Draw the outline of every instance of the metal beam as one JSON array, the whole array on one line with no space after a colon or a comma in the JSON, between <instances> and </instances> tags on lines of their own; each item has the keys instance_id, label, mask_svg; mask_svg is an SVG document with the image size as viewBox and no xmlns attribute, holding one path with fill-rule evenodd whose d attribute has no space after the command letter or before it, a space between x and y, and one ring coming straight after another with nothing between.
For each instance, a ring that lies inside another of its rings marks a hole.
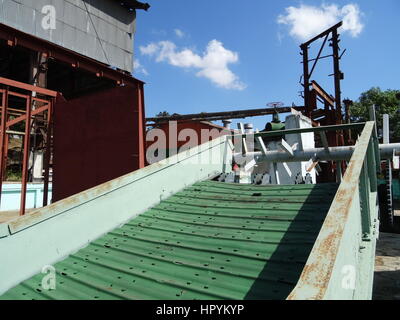
<instances>
[{"instance_id":1,"label":"metal beam","mask_svg":"<svg viewBox=\"0 0 400 320\"><path fill-rule=\"evenodd\" d=\"M320 34L316 36L310 40L302 44L301 47L304 47L327 35L333 31L334 30L336 30L343 25L343 23L342 21L328 29Z\"/></svg>"},{"instance_id":2,"label":"metal beam","mask_svg":"<svg viewBox=\"0 0 400 320\"><path fill-rule=\"evenodd\" d=\"M290 145L283 139L282 138L280 142L278 142L279 147L288 154L288 155L293 157L294 155L294 153Z\"/></svg>"},{"instance_id":3,"label":"metal beam","mask_svg":"<svg viewBox=\"0 0 400 320\"><path fill-rule=\"evenodd\" d=\"M311 82L313 88L319 97L321 98L333 107L335 101L317 82L313 80L312 83Z\"/></svg>"},{"instance_id":4,"label":"metal beam","mask_svg":"<svg viewBox=\"0 0 400 320\"><path fill-rule=\"evenodd\" d=\"M6 165L6 161L7 151L5 147L6 145L6 135L7 123L8 93L8 88L2 91L1 109L2 113L1 119L0 138L0 202L1 204L2 184Z\"/></svg>"},{"instance_id":5,"label":"metal beam","mask_svg":"<svg viewBox=\"0 0 400 320\"><path fill-rule=\"evenodd\" d=\"M22 190L21 192L20 209L20 214L21 216L25 214L26 196L28 177L29 162L30 148L30 141L31 123L30 119L32 110L32 101L30 96L26 102L26 117L25 126L24 149L23 158L22 181L21 186Z\"/></svg>"},{"instance_id":6,"label":"metal beam","mask_svg":"<svg viewBox=\"0 0 400 320\"><path fill-rule=\"evenodd\" d=\"M262 137L258 136L260 137L256 137L256 141L257 141L264 155L265 154L267 153L267 149L263 140ZM259 131L260 130L256 129L256 133L259 133Z\"/></svg>"},{"instance_id":7,"label":"metal beam","mask_svg":"<svg viewBox=\"0 0 400 320\"><path fill-rule=\"evenodd\" d=\"M128 73L118 70L114 70L105 64L62 47L47 41L12 28L4 24L0 23L0 39L5 39L11 46L20 46L28 49L46 54L48 58L52 58L61 62L69 64L70 66L85 70L96 75L96 76L106 78L117 82L117 84L126 84L135 85L143 82L133 77Z\"/></svg>"},{"instance_id":8,"label":"metal beam","mask_svg":"<svg viewBox=\"0 0 400 320\"><path fill-rule=\"evenodd\" d=\"M320 131L319 133L320 135L322 144L324 148L328 153L329 151L329 146L327 138L325 131Z\"/></svg>"},{"instance_id":9,"label":"metal beam","mask_svg":"<svg viewBox=\"0 0 400 320\"><path fill-rule=\"evenodd\" d=\"M1 77L0 78L0 84L2 84L8 86L21 88L21 89L41 94L52 97L56 97L57 96L57 92L43 88L20 82L5 78Z\"/></svg>"},{"instance_id":10,"label":"metal beam","mask_svg":"<svg viewBox=\"0 0 400 320\"><path fill-rule=\"evenodd\" d=\"M384 114L383 117L383 142L384 144L388 144L389 142L389 123L389 116L388 114Z\"/></svg>"},{"instance_id":11,"label":"metal beam","mask_svg":"<svg viewBox=\"0 0 400 320\"><path fill-rule=\"evenodd\" d=\"M283 136L289 134L296 134L314 132L314 133L322 131L333 131L351 129L359 128L363 128L365 125L365 123L354 123L350 124L334 125L330 126L318 127L307 128L293 129L281 130L269 132L261 132L253 134L257 137L257 136L268 137Z\"/></svg>"},{"instance_id":12,"label":"metal beam","mask_svg":"<svg viewBox=\"0 0 400 320\"><path fill-rule=\"evenodd\" d=\"M246 157L258 157L258 161L281 162L290 162L309 161L309 159L314 159L320 161L335 161L344 160L349 161L356 147L357 146L343 146L339 147L329 147L328 151L323 148L306 148L308 149L294 151L292 156L284 151L274 150L265 152L248 152ZM400 143L393 143L395 144L379 145L380 158L384 159L392 159L393 154L398 155L400 154ZM243 154L235 152L234 157L241 157L243 160Z\"/></svg>"},{"instance_id":13,"label":"metal beam","mask_svg":"<svg viewBox=\"0 0 400 320\"><path fill-rule=\"evenodd\" d=\"M313 67L312 68L309 74L309 77L311 77L313 73L313 72L315 69L316 65L319 60L321 56L321 54L323 50L328 39L329 34L327 34L324 39L323 44L321 46L317 56L314 61Z\"/></svg>"},{"instance_id":14,"label":"metal beam","mask_svg":"<svg viewBox=\"0 0 400 320\"><path fill-rule=\"evenodd\" d=\"M143 3L135 0L119 0L117 1L123 5L121 6L123 6L129 9L133 9L137 10L138 9L147 11L150 7L151 6L147 3Z\"/></svg>"},{"instance_id":15,"label":"metal beam","mask_svg":"<svg viewBox=\"0 0 400 320\"><path fill-rule=\"evenodd\" d=\"M340 59L339 54L339 36L337 28L333 28L332 31L332 43L333 55L334 75L335 93L336 115L336 124L342 124L341 101L341 91L340 82L342 79L342 75L339 64ZM344 140L339 142L343 145L344 144ZM337 140L339 138L337 134Z\"/></svg>"},{"instance_id":16,"label":"metal beam","mask_svg":"<svg viewBox=\"0 0 400 320\"><path fill-rule=\"evenodd\" d=\"M249 117L261 116L274 114L277 110L280 113L290 113L292 108L301 111L305 109L304 107L280 107L278 108L264 108L254 109L240 110L221 112L202 113L181 115L175 115L164 117L152 117L146 118L146 122L153 122L156 124L172 121L181 121L185 120L190 121L213 121L227 119L237 119ZM149 125L155 125L153 124L146 124Z\"/></svg>"},{"instance_id":17,"label":"metal beam","mask_svg":"<svg viewBox=\"0 0 400 320\"><path fill-rule=\"evenodd\" d=\"M27 116L27 114L22 115L12 120L8 121L6 127L8 128L22 121L26 120ZM44 112L48 110L49 108L49 106L44 106L32 111L30 115L30 116L34 116Z\"/></svg>"}]
</instances>

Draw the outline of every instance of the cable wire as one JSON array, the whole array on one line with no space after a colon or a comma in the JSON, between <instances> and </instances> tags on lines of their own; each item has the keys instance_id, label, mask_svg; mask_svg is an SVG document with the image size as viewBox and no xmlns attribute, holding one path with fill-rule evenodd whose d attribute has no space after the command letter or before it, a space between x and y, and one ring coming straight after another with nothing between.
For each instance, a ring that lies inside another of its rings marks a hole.
<instances>
[{"instance_id":1,"label":"cable wire","mask_svg":"<svg viewBox=\"0 0 400 320\"><path fill-rule=\"evenodd\" d=\"M92 18L91 13L89 11L86 3L85 0L82 0L83 3L85 7L94 30L96 34L96 36L99 42L102 49L104 55L109 65L111 65L110 60L109 60L105 50L103 46L102 42L99 36L93 21Z\"/></svg>"}]
</instances>

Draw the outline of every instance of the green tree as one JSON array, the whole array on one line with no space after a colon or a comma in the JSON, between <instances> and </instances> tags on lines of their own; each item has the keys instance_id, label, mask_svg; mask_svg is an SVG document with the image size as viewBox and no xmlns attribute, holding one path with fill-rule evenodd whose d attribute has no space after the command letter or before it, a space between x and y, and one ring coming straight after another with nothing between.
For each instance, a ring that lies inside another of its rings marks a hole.
<instances>
[{"instance_id":1,"label":"green tree","mask_svg":"<svg viewBox=\"0 0 400 320\"><path fill-rule=\"evenodd\" d=\"M378 128L382 128L382 120L383 114L389 114L390 130L390 142L400 142L400 90L389 90L383 91L378 87L374 87L362 93L359 99L350 107L351 121L354 122L369 121L369 107L374 104L376 108L376 115L378 124Z\"/></svg>"},{"instance_id":2,"label":"green tree","mask_svg":"<svg viewBox=\"0 0 400 320\"><path fill-rule=\"evenodd\" d=\"M160 112L155 116L159 118L162 117L167 117L171 115L166 111L162 111L164 112Z\"/></svg>"}]
</instances>

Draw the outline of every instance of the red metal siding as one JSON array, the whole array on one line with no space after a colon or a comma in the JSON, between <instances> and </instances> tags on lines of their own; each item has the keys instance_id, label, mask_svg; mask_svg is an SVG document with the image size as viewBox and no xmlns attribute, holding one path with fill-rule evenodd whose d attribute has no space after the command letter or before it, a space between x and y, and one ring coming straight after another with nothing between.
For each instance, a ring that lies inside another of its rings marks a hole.
<instances>
[{"instance_id":1,"label":"red metal siding","mask_svg":"<svg viewBox=\"0 0 400 320\"><path fill-rule=\"evenodd\" d=\"M201 141L202 137L201 132L203 130L209 130L216 133L218 130L218 134L207 140L211 140L223 135L230 134L231 131L219 126L213 125L212 123L208 124L207 122L199 121L188 121L184 122L176 122L176 136L174 132L170 132L170 123L161 124L156 128L163 130L166 136L166 147L167 149L171 147L180 149L184 145L188 147L189 138L188 137L183 141L178 141L177 138L182 130L187 129L191 129L195 131L197 135L197 141L191 141L190 147L194 147L207 141ZM146 141L146 150L156 142L154 141ZM147 161L145 165L148 165Z\"/></svg>"},{"instance_id":2,"label":"red metal siding","mask_svg":"<svg viewBox=\"0 0 400 320\"><path fill-rule=\"evenodd\" d=\"M94 93L75 99L67 101L62 97L58 97L54 110L54 149L53 172L53 201L57 201L138 169L144 167L144 110L143 87L142 83L138 83L135 87L130 86L118 87Z\"/></svg>"}]
</instances>

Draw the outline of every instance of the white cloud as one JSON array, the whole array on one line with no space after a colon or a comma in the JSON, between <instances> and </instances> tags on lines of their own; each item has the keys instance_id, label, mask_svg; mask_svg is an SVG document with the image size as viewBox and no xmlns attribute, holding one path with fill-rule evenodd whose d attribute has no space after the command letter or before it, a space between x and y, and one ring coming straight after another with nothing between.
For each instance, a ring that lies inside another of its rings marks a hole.
<instances>
[{"instance_id":1,"label":"white cloud","mask_svg":"<svg viewBox=\"0 0 400 320\"><path fill-rule=\"evenodd\" d=\"M136 73L141 73L147 76L148 74L149 76L149 74L146 69L142 66L138 59L134 59L133 64L133 71L136 75Z\"/></svg>"},{"instance_id":2,"label":"white cloud","mask_svg":"<svg viewBox=\"0 0 400 320\"><path fill-rule=\"evenodd\" d=\"M227 89L243 90L247 87L239 79L228 67L229 64L238 62L239 60L238 54L225 48L221 42L216 40L213 40L209 42L205 51L202 56L189 49L178 50L175 44L170 41L161 41L157 43L151 43L146 46L140 48L141 54L155 57L156 62L166 62L174 66L184 68L190 68L199 69L195 76L203 77L208 79L218 86Z\"/></svg>"},{"instance_id":3,"label":"white cloud","mask_svg":"<svg viewBox=\"0 0 400 320\"><path fill-rule=\"evenodd\" d=\"M306 5L303 4L298 7L291 6L285 9L286 13L285 15L279 15L277 21L279 24L288 25L290 29L289 34L295 38L302 41L307 40L320 33L342 20L343 20L342 32L348 32L353 37L357 37L362 31L364 26L361 21L362 12L360 10L357 4L350 4L346 5L341 8L334 4L329 5L323 4L319 7Z\"/></svg>"},{"instance_id":4,"label":"white cloud","mask_svg":"<svg viewBox=\"0 0 400 320\"><path fill-rule=\"evenodd\" d=\"M139 48L142 54L147 55L151 55L155 53L158 49L158 47L155 43L151 43L145 47L141 46Z\"/></svg>"},{"instance_id":5,"label":"white cloud","mask_svg":"<svg viewBox=\"0 0 400 320\"><path fill-rule=\"evenodd\" d=\"M182 30L178 29L175 29L174 31L177 37L182 38L186 35L185 34Z\"/></svg>"}]
</instances>

